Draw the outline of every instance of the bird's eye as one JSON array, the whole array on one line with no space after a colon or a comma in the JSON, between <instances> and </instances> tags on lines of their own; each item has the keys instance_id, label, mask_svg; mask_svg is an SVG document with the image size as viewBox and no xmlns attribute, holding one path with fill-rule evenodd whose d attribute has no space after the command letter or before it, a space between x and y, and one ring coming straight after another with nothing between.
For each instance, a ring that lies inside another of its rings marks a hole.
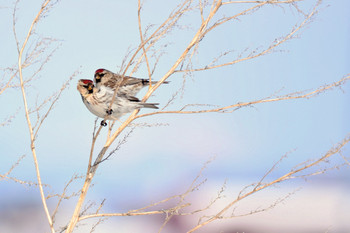
<instances>
[{"instance_id":1,"label":"bird's eye","mask_svg":"<svg viewBox=\"0 0 350 233\"><path fill-rule=\"evenodd\" d=\"M99 74L98 74L95 76L96 80L100 80L105 74L101 73Z\"/></svg>"}]
</instances>

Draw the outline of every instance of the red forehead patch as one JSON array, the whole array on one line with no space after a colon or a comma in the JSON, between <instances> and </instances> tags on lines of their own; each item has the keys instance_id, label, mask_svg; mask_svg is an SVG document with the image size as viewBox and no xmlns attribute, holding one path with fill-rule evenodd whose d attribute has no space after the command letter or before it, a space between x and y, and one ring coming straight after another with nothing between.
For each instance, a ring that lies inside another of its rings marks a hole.
<instances>
[{"instance_id":1,"label":"red forehead patch","mask_svg":"<svg viewBox=\"0 0 350 233\"><path fill-rule=\"evenodd\" d=\"M97 73L101 73L104 72L105 69L98 69L95 71L95 75Z\"/></svg>"},{"instance_id":2,"label":"red forehead patch","mask_svg":"<svg viewBox=\"0 0 350 233\"><path fill-rule=\"evenodd\" d=\"M84 84L93 83L93 81L91 80L85 79L81 79L81 80Z\"/></svg>"}]
</instances>

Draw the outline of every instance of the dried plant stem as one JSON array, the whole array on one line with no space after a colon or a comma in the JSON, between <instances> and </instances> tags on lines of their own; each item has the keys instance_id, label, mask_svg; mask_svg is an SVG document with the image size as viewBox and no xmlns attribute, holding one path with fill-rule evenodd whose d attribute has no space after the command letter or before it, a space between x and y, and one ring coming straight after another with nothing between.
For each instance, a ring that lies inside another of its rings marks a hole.
<instances>
[{"instance_id":1,"label":"dried plant stem","mask_svg":"<svg viewBox=\"0 0 350 233\"><path fill-rule=\"evenodd\" d=\"M174 72L195 72L207 70L214 69L226 66L234 65L235 64L262 56L272 52L276 48L293 38L307 23L309 23L312 18L317 12L317 8L321 1L319 1L312 10L299 25L293 28L287 35L280 39L275 41L267 48L257 53L252 53L245 57L241 58L228 62L220 64L214 65L208 65L202 68L186 69L175 70ZM223 20L217 22L213 25L203 32L203 36L215 28L229 21L247 13L257 9L267 4L271 4L273 2L260 1L259 0L260 4L256 5L237 14L231 17L224 18ZM277 4L286 3L290 2L278 2L274 1L273 3L279 3Z\"/></svg>"},{"instance_id":2,"label":"dried plant stem","mask_svg":"<svg viewBox=\"0 0 350 233\"><path fill-rule=\"evenodd\" d=\"M23 52L32 33L35 26L39 20L40 17L43 13L48 4L49 4L50 0L46 0L42 5L42 6L32 23L25 39L19 52L18 57L18 66L21 89L27 123L30 135L31 145L31 149L33 157L36 173L40 194L44 210L50 227L51 232L54 233L55 231L53 227L53 223L48 209L41 179L39 167L35 147L35 137L33 129L29 115L28 105L24 85L24 81L22 71L22 60Z\"/></svg>"},{"instance_id":3,"label":"dried plant stem","mask_svg":"<svg viewBox=\"0 0 350 233\"><path fill-rule=\"evenodd\" d=\"M146 51L145 46L143 35L141 23L141 0L138 0L138 21L139 29L141 44L143 44L142 48L146 63L148 72L149 80L150 89L152 86L151 80L152 81L151 75L151 71L148 58Z\"/></svg>"},{"instance_id":4,"label":"dried plant stem","mask_svg":"<svg viewBox=\"0 0 350 233\"><path fill-rule=\"evenodd\" d=\"M168 78L173 74L176 69L183 61L187 56L187 54L191 51L192 47L196 45L200 40L202 37L202 35L205 31L209 23L219 9L223 1L219 0L214 0L213 3L212 8L209 14L196 33L187 47L181 55L169 70L158 83L153 86L146 94L142 100L142 101L146 101L159 86Z\"/></svg>"},{"instance_id":5,"label":"dried plant stem","mask_svg":"<svg viewBox=\"0 0 350 233\"><path fill-rule=\"evenodd\" d=\"M304 20L293 28L286 36L272 43L265 49L257 53L253 52L246 57L236 59L236 60L221 64L216 64L216 60L208 66L202 68L192 69L191 64L192 58L197 51L201 40L210 32L215 28L242 15L252 12L264 5L270 4L293 3L300 0L272 1L232 1L222 2L222 0L212 0L211 6L206 2L199 1L199 6L201 21L201 25L176 61L172 65L156 85L151 85L142 100L144 102L156 91L158 87L172 75L177 72L189 72L214 69L234 64L243 61L259 57L269 53L282 44L294 37L296 33L308 23L316 12L317 5L313 8L309 14L305 14ZM316 96L318 94L335 87L340 86L350 79L350 74L338 81L321 87L311 91L297 92L279 96L274 95L263 99L242 103L238 103L222 107L217 107L210 109L206 109L202 106L200 110L194 111L184 110L189 104L179 110L169 111L161 111L138 115L140 110L133 111L125 121L112 133L112 128L113 124L109 127L107 139L104 145L93 162L93 156L96 140L101 131L102 127L100 125L96 133L94 132L86 176L78 201L75 207L74 212L66 229L66 233L71 233L79 221L96 217L127 216L160 214L164 214L165 210L145 211L146 208L129 211L125 213L110 213L102 214L98 213L82 216L84 212L82 209L85 199L93 178L100 163L104 161L105 154L115 140L134 120L139 118L158 114L173 113L184 114L218 112L219 113L232 112L245 106L251 106L255 104L303 98L306 99ZM136 63L134 68L131 72L132 74L141 63L145 61L147 68L150 81L152 74L149 60L152 56L148 57L147 54L157 41L169 31L186 11L191 8L192 0L186 0L178 6L162 24L149 36L142 31L141 18L141 0L138 0L138 20L139 34L141 42L121 73L123 79L115 91L112 100L116 96L119 86L123 85L126 73L131 66ZM314 163L308 164L301 168L290 172L276 180L266 184L262 182L273 169L269 171L251 191L238 196L237 199L231 202L214 216L194 227L194 228L188 232L192 232L213 221L224 217L223 214L237 202L255 193L276 183L292 178L292 175L304 170L317 164L332 155L330 152L329 156L323 157ZM257 5L251 7L234 16L226 17L215 21L215 16L221 6L233 3L256 3ZM167 218L160 230L161 231L169 219L174 215L180 215L177 211L189 204L183 202L185 196L193 189L189 189L187 193L182 195L180 201L176 207L167 210ZM191 69L177 70L180 65L187 62ZM204 9L207 5L209 13ZM209 204L204 210L209 208L212 204ZM110 106L114 103L111 100Z\"/></svg>"},{"instance_id":6,"label":"dried plant stem","mask_svg":"<svg viewBox=\"0 0 350 233\"><path fill-rule=\"evenodd\" d=\"M136 115L138 110L135 110L132 114L117 130L107 141L102 149L99 153L93 165L88 167L91 169L87 172L87 173L84 184L81 190L81 194L80 195L73 214L71 218L70 222L67 228L66 233L68 233L72 232L75 226L79 220L80 212L82 208L84 202L89 188L96 171L106 152L117 136L134 120L134 116ZM93 150L92 150L90 155L90 159L92 158L92 154ZM93 146L94 145L96 138L95 138L93 142ZM98 132L100 132L101 126L100 127Z\"/></svg>"},{"instance_id":7,"label":"dried plant stem","mask_svg":"<svg viewBox=\"0 0 350 233\"><path fill-rule=\"evenodd\" d=\"M313 162L308 163L298 169L293 169L289 172L282 176L270 182L263 184L262 183L258 186L256 186L250 191L242 195L239 195L235 200L231 202L227 205L215 215L211 217L207 220L199 224L187 232L187 233L191 233L208 224L215 220L223 218L228 209L229 209L238 202L262 190L272 186L277 183L279 183L286 180L295 178L293 175L297 174L312 167L314 167L322 162L325 162L330 157L341 152L341 149L350 142L350 136L347 136L335 147L331 149L325 154L318 159Z\"/></svg>"},{"instance_id":8,"label":"dried plant stem","mask_svg":"<svg viewBox=\"0 0 350 233\"><path fill-rule=\"evenodd\" d=\"M152 35L142 42L141 43L132 56L125 68L121 76L122 80L116 88L115 88L113 96L109 106L110 109L115 99L115 98L120 86L124 85L126 81L125 76L127 71L130 67L134 61L134 60L141 49L145 52L144 47L150 40L158 37L158 33L165 27L166 28L164 32L161 32L162 35L165 32L168 27L166 27L167 23L171 22L173 20L178 20L177 15L182 15L183 13L182 9L184 8L192 2L192 0L185 0L180 6L178 10L173 13L174 14L170 16L155 30ZM164 82L166 78L164 78L155 85L159 87L160 84ZM184 56L181 60L176 62L177 64L174 69L179 65L184 58ZM143 101L147 100L149 97L148 95L147 99L143 98ZM152 89L151 87L148 92L149 93ZM192 45L190 49L191 49L193 45ZM152 90L152 92L150 94L154 92ZM186 55L188 52L187 50ZM146 55L146 53L143 54Z\"/></svg>"},{"instance_id":9,"label":"dried plant stem","mask_svg":"<svg viewBox=\"0 0 350 233\"><path fill-rule=\"evenodd\" d=\"M325 91L341 85L346 82L350 80L350 74L348 74L338 81L327 85L322 86L312 91L306 93L300 92L287 94L282 96L280 96L273 98L264 98L264 99L247 102L239 103L218 108L210 109L205 109L194 111L184 111L184 106L181 110L167 111L159 111L150 113L142 114L135 116L135 118L139 118L159 114L186 114L207 113L216 112L223 113L229 111L231 112L239 109L243 107L249 106L262 103L274 102L286 100L299 99L305 99L317 96L319 94Z\"/></svg>"},{"instance_id":10,"label":"dried plant stem","mask_svg":"<svg viewBox=\"0 0 350 233\"><path fill-rule=\"evenodd\" d=\"M86 215L79 218L79 221L91 218L102 217L124 216L135 216L148 215L165 214L163 213L178 211L178 210L189 206L191 204L185 204L183 205L179 205L173 208L165 210L148 211L140 212L134 212L130 211L125 213L106 213L96 214Z\"/></svg>"},{"instance_id":11,"label":"dried plant stem","mask_svg":"<svg viewBox=\"0 0 350 233\"><path fill-rule=\"evenodd\" d=\"M97 137L101 129L101 126L98 131L94 136L89 160L88 169L83 187L72 217L66 232L71 233L79 220L85 219L84 217L80 217L80 214L86 195L99 164L103 159L106 152L111 145L124 129L128 126L136 119L142 117L165 113L179 113L183 114L190 113L219 112L225 112L227 109L233 111L233 109L260 103L291 99L306 98L313 96L329 88L336 86L336 84L331 85L306 94L294 93L276 98L271 98L243 103L236 104L219 108L195 111L185 111L182 109L178 111L162 111L139 115L138 116L139 110L135 110L120 126L114 133L108 135L106 143L98 155L93 165L91 164L92 160L94 145ZM232 19L232 17L220 22L218 21L208 28L208 25L223 4L221 0L213 0L210 10L207 16L205 18L202 8L201 13L202 23L190 42L179 57L158 83L151 87L142 99L143 102L147 100L161 84L177 71L177 67L186 59L193 48L197 46L201 39L214 28ZM183 12L187 10L191 1L187 0L178 6L177 10L173 13L153 32L151 36L144 38L142 32L140 11L141 13L141 1L139 0L138 3L138 23L141 42L122 73L122 77L124 77L127 71L136 58L136 55L142 50L145 59L149 74L149 78L151 78L150 66L146 53L151 45L145 48L146 44L155 39L159 39L159 34L163 35L169 28L167 25L170 21L172 26L174 23ZM249 59L264 55L289 39L301 28L302 28L315 12L315 10L313 10L300 25L281 41L277 42L264 51L249 58ZM248 11L272 2L262 1L264 2L254 2L260 5L248 9ZM229 64L222 64L222 65L210 67L211 68L218 68ZM272 3L287 3L287 1L280 1ZM115 96L118 90L117 87L113 95ZM122 85L124 80L119 84ZM229 2L224 3L228 4Z\"/></svg>"},{"instance_id":12,"label":"dried plant stem","mask_svg":"<svg viewBox=\"0 0 350 233\"><path fill-rule=\"evenodd\" d=\"M302 0L287 0L283 1L269 0L264 1L260 0L251 1L247 0L248 1L231 1L223 2L222 5L237 3L265 3L263 4L267 3L269 4L280 3L292 3L300 1L304 1Z\"/></svg>"}]
</instances>

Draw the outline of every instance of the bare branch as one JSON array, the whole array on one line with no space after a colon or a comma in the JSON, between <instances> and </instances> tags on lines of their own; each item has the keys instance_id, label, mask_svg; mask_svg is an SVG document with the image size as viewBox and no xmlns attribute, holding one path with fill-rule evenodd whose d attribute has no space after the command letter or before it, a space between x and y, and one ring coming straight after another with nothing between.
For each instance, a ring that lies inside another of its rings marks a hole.
<instances>
[{"instance_id":1,"label":"bare branch","mask_svg":"<svg viewBox=\"0 0 350 233\"><path fill-rule=\"evenodd\" d=\"M232 61L220 64L214 65L208 65L204 67L200 68L184 69L176 70L173 72L193 72L202 71L206 70L219 68L236 64L240 62L252 59L268 54L278 47L291 39L293 39L295 35L311 21L313 17L317 12L317 9L321 1L319 1L308 15L306 15L304 20L300 24L295 26L286 36L276 39L265 49L259 52L257 50L253 50L248 56L241 58L240 54L237 59ZM252 7L231 17L226 17L219 20L210 27L204 32L202 33L201 37L203 37L209 32L213 29L238 17L247 14L260 8L263 6L272 2L260 1L263 2L258 5ZM284 3L281 1L272 1L275 3ZM215 64L217 59L214 59L212 64Z\"/></svg>"},{"instance_id":2,"label":"bare branch","mask_svg":"<svg viewBox=\"0 0 350 233\"><path fill-rule=\"evenodd\" d=\"M31 143L31 149L35 166L36 174L42 202L45 213L52 233L55 233L52 220L48 209L43 189L43 185L42 185L38 162L36 154L35 145L34 143L35 137L32 126L31 119L30 121L28 106L26 94L24 87L24 80L22 72L22 60L24 49L25 49L29 39L33 33L35 29L34 29L37 24L42 16L47 12L50 6L50 0L45 0L42 5L41 8L32 22L22 46L20 46L18 57L18 68L22 94L25 112L27 122L30 135Z\"/></svg>"},{"instance_id":3,"label":"bare branch","mask_svg":"<svg viewBox=\"0 0 350 233\"><path fill-rule=\"evenodd\" d=\"M291 179L296 178L295 175L299 174L304 171L308 171L308 169L312 168L321 163L326 162L328 158L341 152L342 148L350 142L350 135L346 136L338 145L332 148L326 153L315 161L307 163L302 167L298 169L292 170L284 175L270 182L265 184L261 184L259 187L255 187L250 191L242 195L240 195L234 200L228 204L221 210L215 215L211 217L207 220L197 225L187 232L193 232L217 219L222 219L225 213L239 201L248 197L260 191L270 187L278 183Z\"/></svg>"},{"instance_id":4,"label":"bare branch","mask_svg":"<svg viewBox=\"0 0 350 233\"><path fill-rule=\"evenodd\" d=\"M278 3L277 4L283 3L288 4L302 1L304 0L269 0L263 1L255 0L257 1L252 1L246 0L248 1L229 1L221 3L224 4L222 5L237 3L261 3L274 4Z\"/></svg>"},{"instance_id":5,"label":"bare branch","mask_svg":"<svg viewBox=\"0 0 350 233\"><path fill-rule=\"evenodd\" d=\"M138 16L139 32L140 36L141 44L143 44L142 48L146 63L148 72L150 87L152 86L151 79L151 72L150 65L148 59L148 58L145 47L142 29L141 22L141 0L138 0Z\"/></svg>"},{"instance_id":6,"label":"bare branch","mask_svg":"<svg viewBox=\"0 0 350 233\"><path fill-rule=\"evenodd\" d=\"M104 217L126 216L136 216L147 215L164 214L168 214L170 213L174 215L179 215L178 212L178 210L182 209L190 205L191 204L184 204L186 205L176 206L176 207L164 210L149 211L141 212L131 212L131 211L124 213L106 213L98 214L86 215L79 218L79 221L81 221L89 218Z\"/></svg>"},{"instance_id":7,"label":"bare branch","mask_svg":"<svg viewBox=\"0 0 350 233\"><path fill-rule=\"evenodd\" d=\"M190 185L185 191L185 192L179 195L175 195L141 208L133 210L123 213L103 213L99 214L100 206L95 214L81 216L78 221L81 221L90 218L94 218L120 216L133 216L146 215L165 214L167 219L171 217L169 216L176 215L189 215L187 214L183 214L178 211L191 205L188 203L183 203L186 196L198 189L206 180L204 180L198 183L198 179L202 176L203 171L207 168L208 164L212 162L215 158L214 156L204 164L195 178ZM160 210L149 211L145 211L145 210L159 205L170 201L170 200L179 199L179 200L175 206L171 208Z\"/></svg>"},{"instance_id":8,"label":"bare branch","mask_svg":"<svg viewBox=\"0 0 350 233\"><path fill-rule=\"evenodd\" d=\"M95 223L91 229L90 233L94 232L96 229L98 225L102 223L108 219L108 217L104 218L100 218L97 223Z\"/></svg>"},{"instance_id":9,"label":"bare branch","mask_svg":"<svg viewBox=\"0 0 350 233\"><path fill-rule=\"evenodd\" d=\"M284 155L272 166L270 170L269 169L256 185L253 189L254 190L256 190L260 185L261 187L262 183L268 175L272 173L272 171L274 171L277 167L291 152L289 152Z\"/></svg>"},{"instance_id":10,"label":"bare branch","mask_svg":"<svg viewBox=\"0 0 350 233\"><path fill-rule=\"evenodd\" d=\"M150 81L160 56L156 56L159 50L155 50L155 45L163 38L179 23L179 19L187 12L194 10L199 10L201 23L195 32L190 41L181 52L179 57L170 67L157 84L151 86L141 101L147 101L161 84L177 72L182 72L186 75L190 75L193 71L207 70L222 67L258 57L269 53L282 44L291 39L309 22L316 13L317 5L305 17L303 21L297 25L285 36L276 40L263 50L257 49L250 52L245 57L246 51L242 52L236 59L227 63L220 63L221 58L231 54L231 50L224 52L212 61L209 65L202 68L193 68L192 61L199 50L199 44L204 37L218 27L236 19L241 16L251 13L265 5L274 4L274 5L285 4L293 5L297 1L229 1L213 0L211 4L207 1L200 0L194 7L192 0L185 0L179 4L164 22L152 32L153 27L147 27L143 32L141 16L142 2L138 0L138 24L140 43L130 56L125 57L120 72L123 80L119 86L123 84L127 71L132 75L143 63L147 68ZM96 140L102 130L101 126L97 128L95 124L87 172L81 192L69 225L65 228L67 233L71 233L79 221L90 218L101 218L115 216L127 216L165 214L165 220L159 231L163 228L174 215L188 215L210 209L214 203L221 198L225 189L225 184L216 196L208 205L188 213L179 213L183 208L190 205L184 201L188 194L196 190L204 181L198 182L198 176L184 193L167 198L161 201L136 210L131 210L124 213L99 213L100 207L95 214L85 215L86 209L82 210L86 196L99 164L107 159L126 141L124 137L113 151L105 156L110 147L127 127L135 127L134 120L143 117L166 113L186 114L215 112L220 113L232 112L246 106L253 106L260 103L297 99L308 99L333 88L344 84L350 77L348 75L339 81L331 84L325 85L317 89L310 91L296 92L278 96L271 96L250 102L238 103L222 107L196 104L187 104L178 110L168 111L163 110L178 96L176 92L166 105L161 111L144 114L139 114L139 109L132 112L126 120L120 124L119 128L113 129L115 122L110 123L108 130L105 144L98 154L94 162L92 162ZM246 187L239 195L237 199L230 203L216 215L210 217L193 228L193 231L217 219L223 218L228 209L240 200L274 184L285 180L303 176L298 169L292 170L288 177L281 177L278 181L266 183L266 178L278 165L279 161L255 184ZM222 6L235 3L254 3L254 5L236 15L218 18L217 13ZM164 210L150 210L148 209L171 200L178 200L177 206ZM304 171L309 168L310 163L305 163L302 167ZM116 87L113 100L120 87ZM200 110L187 110L196 107ZM258 208L254 213L263 210Z\"/></svg>"},{"instance_id":11,"label":"bare branch","mask_svg":"<svg viewBox=\"0 0 350 233\"><path fill-rule=\"evenodd\" d=\"M21 180L14 177L9 176L0 174L1 181L2 180L11 180L15 182L23 185L34 186L38 186L38 183L37 183L30 181ZM47 186L48 185L42 184L43 186Z\"/></svg>"},{"instance_id":12,"label":"bare branch","mask_svg":"<svg viewBox=\"0 0 350 233\"><path fill-rule=\"evenodd\" d=\"M278 205L282 203L286 200L288 199L297 192L301 190L301 188L299 188L289 193L283 197L282 198L278 198L276 201L269 205L265 207L260 207L256 209L249 212L240 214L234 214L235 208L231 216L221 218L224 219L228 219L240 217L248 216L259 213L264 212L270 210L274 208Z\"/></svg>"},{"instance_id":13,"label":"bare branch","mask_svg":"<svg viewBox=\"0 0 350 233\"><path fill-rule=\"evenodd\" d=\"M348 159L340 152L339 153L342 158L343 158L346 163L346 164L350 166L350 163Z\"/></svg>"},{"instance_id":14,"label":"bare branch","mask_svg":"<svg viewBox=\"0 0 350 233\"><path fill-rule=\"evenodd\" d=\"M8 117L1 123L0 122L0 127L2 127L10 124L14 118L15 118L19 111L19 108L14 114Z\"/></svg>"},{"instance_id":15,"label":"bare branch","mask_svg":"<svg viewBox=\"0 0 350 233\"><path fill-rule=\"evenodd\" d=\"M350 73L338 81L330 84L324 85L312 91L308 92L304 91L291 93L281 96L264 98L259 100L247 102L239 103L227 106L211 109L206 109L194 111L184 111L183 109L190 105L185 106L179 110L169 111L158 111L150 113L142 114L138 115L134 117L135 119L143 117L150 116L158 114L186 114L209 113L213 112L222 113L230 113L235 111L243 107L250 106L262 103L281 101L285 100L300 99L308 99L316 96L319 94L323 93L336 87L339 87L345 83L350 79Z\"/></svg>"},{"instance_id":16,"label":"bare branch","mask_svg":"<svg viewBox=\"0 0 350 233\"><path fill-rule=\"evenodd\" d=\"M23 185L34 186L38 186L38 183L34 183L36 182L22 180L14 177L11 177L10 175L16 167L18 167L21 162L25 157L27 155L22 155L11 167L5 174L0 174L0 180L11 180L15 182ZM49 185L43 184L41 185L46 186L48 186Z\"/></svg>"},{"instance_id":17,"label":"bare branch","mask_svg":"<svg viewBox=\"0 0 350 233\"><path fill-rule=\"evenodd\" d=\"M49 101L51 102L51 104L48 109L46 113L45 113L43 117L41 117L39 125L36 128L34 135L34 140L37 136L37 134L41 126L45 120L46 119L53 108L55 104L61 96L62 92L67 88L72 80L79 72L80 71L75 71L71 76L62 86L59 91L52 96ZM44 103L46 103L45 100ZM52 101L51 99L52 97Z\"/></svg>"},{"instance_id":18,"label":"bare branch","mask_svg":"<svg viewBox=\"0 0 350 233\"><path fill-rule=\"evenodd\" d=\"M66 195L68 187L73 183L71 182L73 182L78 179L82 179L84 177L82 176L74 175L67 183L65 186L61 195L51 195L53 196L48 195L47 198L48 199L54 196L58 196L59 198L59 199L56 206L54 211L51 217L54 224L55 220L55 219L58 209L60 206L64 198L65 199L70 199L72 197L76 196L81 192L76 193L72 193L72 194L68 196Z\"/></svg>"},{"instance_id":19,"label":"bare branch","mask_svg":"<svg viewBox=\"0 0 350 233\"><path fill-rule=\"evenodd\" d=\"M96 166L101 163L107 160L118 151L121 147L121 146L127 142L127 137L128 139L133 132L135 128L135 125L123 138L123 139L118 142L118 144L115 149L112 150L107 156L97 163L93 163L95 164L92 166Z\"/></svg>"}]
</instances>

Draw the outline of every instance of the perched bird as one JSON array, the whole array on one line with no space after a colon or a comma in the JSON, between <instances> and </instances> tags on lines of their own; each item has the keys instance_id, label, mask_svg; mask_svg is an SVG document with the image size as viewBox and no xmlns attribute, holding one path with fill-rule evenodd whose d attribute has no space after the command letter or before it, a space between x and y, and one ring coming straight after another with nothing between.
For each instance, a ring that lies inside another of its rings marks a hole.
<instances>
[{"instance_id":1,"label":"perched bird","mask_svg":"<svg viewBox=\"0 0 350 233\"><path fill-rule=\"evenodd\" d=\"M83 102L89 110L93 114L101 118L105 118L105 116L107 120L117 120L126 113L132 112L133 110L143 108L151 108L158 109L157 103L145 103L141 102L137 97L125 95L118 92L114 99L112 106L110 107L114 92L114 90L103 85L99 85L99 89L95 86L92 80L84 79L79 80L77 85L77 89L81 95ZM105 126L106 122L101 120L101 125Z\"/></svg>"},{"instance_id":2,"label":"perched bird","mask_svg":"<svg viewBox=\"0 0 350 233\"><path fill-rule=\"evenodd\" d=\"M77 85L77 89L81 95L82 99L83 102L90 112L97 116L101 118L104 118L107 114L106 109L107 111L108 107L106 101L106 96L102 95L99 95L103 92L99 92L95 86L94 85L92 80L84 79L80 79ZM101 125L105 124L105 121L103 124L101 121Z\"/></svg>"},{"instance_id":3,"label":"perched bird","mask_svg":"<svg viewBox=\"0 0 350 233\"><path fill-rule=\"evenodd\" d=\"M105 86L114 90L118 87L118 94L130 96L134 97L143 87L149 86L149 80L147 79L143 79L127 76L124 77L124 81L121 75L117 74L105 69L98 69L95 71L94 80L95 84L98 89L101 86ZM152 81L151 84L155 84L159 81ZM165 83L169 83L167 82L162 82Z\"/></svg>"}]
</instances>

